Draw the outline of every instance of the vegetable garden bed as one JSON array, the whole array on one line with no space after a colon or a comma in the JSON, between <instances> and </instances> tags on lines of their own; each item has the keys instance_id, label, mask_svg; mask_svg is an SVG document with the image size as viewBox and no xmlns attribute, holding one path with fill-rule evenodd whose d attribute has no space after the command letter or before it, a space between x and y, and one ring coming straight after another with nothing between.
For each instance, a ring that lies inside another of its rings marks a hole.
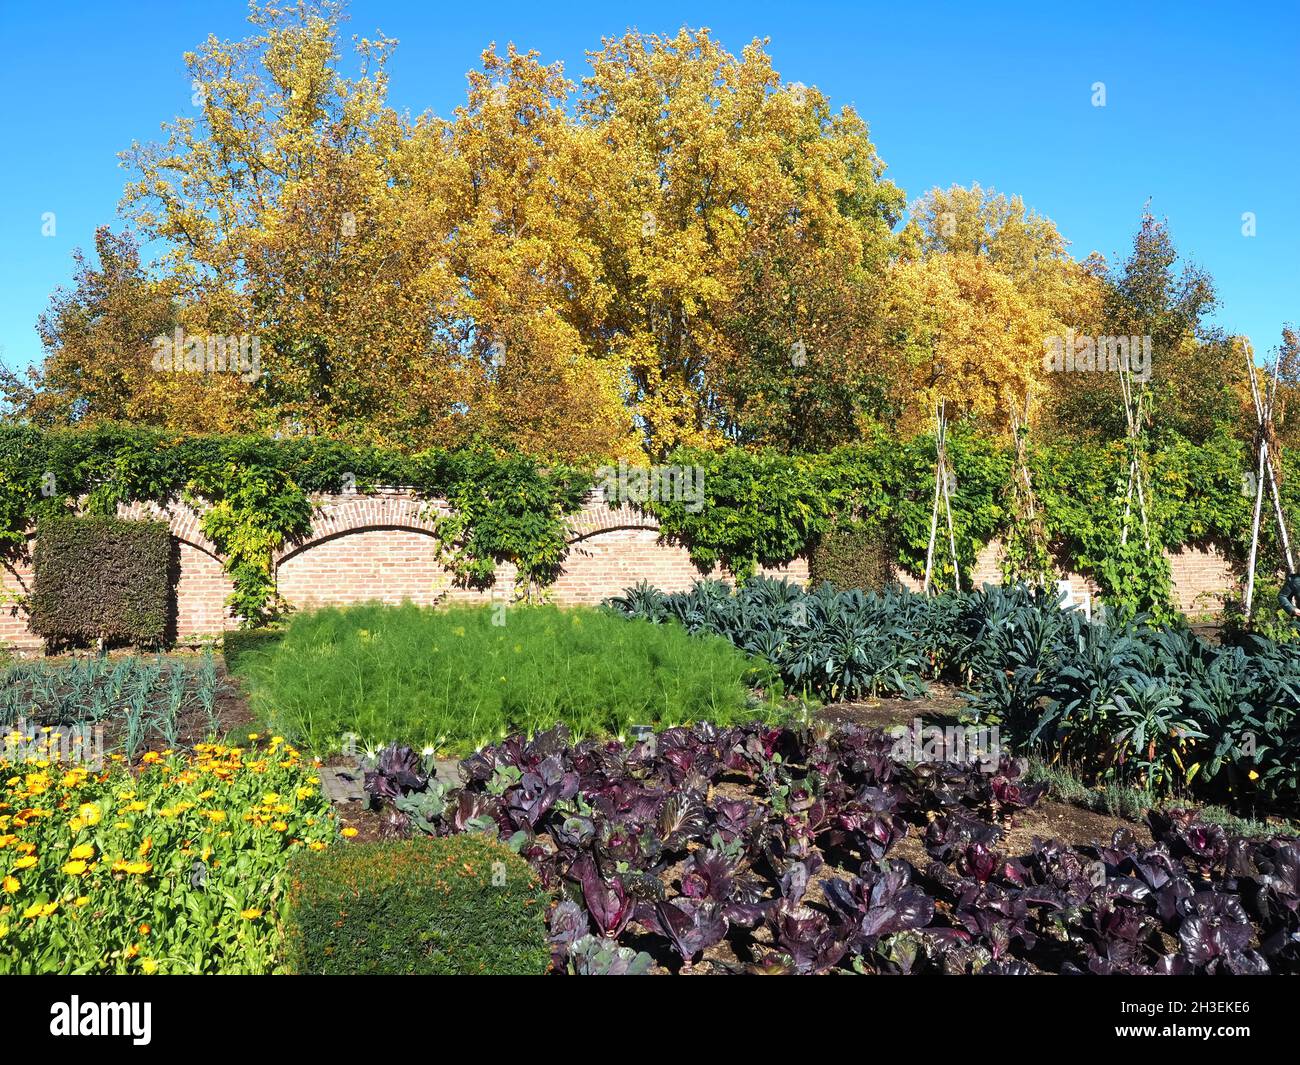
<instances>
[{"instance_id":1,"label":"vegetable garden bed","mask_svg":"<svg viewBox=\"0 0 1300 1065\"><path fill-rule=\"evenodd\" d=\"M1041 789L1024 786L1012 762L983 767L946 760L905 765L890 756L894 741L879 730L821 725L804 730L702 726L667 731L635 745L590 741L572 745L562 729L488 748L463 762L459 785L428 776L418 756L401 749L386 750L367 779L368 791L385 805L391 832L483 832L510 842L562 898L550 918L556 968L578 973L643 971L655 966L674 972L1055 973L1300 972L1300 844L1290 838L1236 839L1185 810L1151 813L1148 832L1122 825L1107 839L1086 844L1024 836L1015 823L1039 800Z\"/></svg>"}]
</instances>

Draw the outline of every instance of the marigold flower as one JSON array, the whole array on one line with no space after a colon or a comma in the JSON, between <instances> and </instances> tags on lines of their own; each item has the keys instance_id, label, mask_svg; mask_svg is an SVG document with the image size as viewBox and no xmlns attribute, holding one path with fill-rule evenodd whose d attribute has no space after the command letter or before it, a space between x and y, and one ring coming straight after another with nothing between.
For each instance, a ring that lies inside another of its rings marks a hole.
<instances>
[{"instance_id":1,"label":"marigold flower","mask_svg":"<svg viewBox=\"0 0 1300 1065\"><path fill-rule=\"evenodd\" d=\"M37 860L35 856L28 855L17 860L12 867L16 870L21 870L33 867L37 864Z\"/></svg>"},{"instance_id":2,"label":"marigold flower","mask_svg":"<svg viewBox=\"0 0 1300 1065\"><path fill-rule=\"evenodd\" d=\"M75 860L65 863L62 867L62 872L67 875L74 876L79 876L85 873L87 869L87 862L79 860Z\"/></svg>"},{"instance_id":3,"label":"marigold flower","mask_svg":"<svg viewBox=\"0 0 1300 1065\"><path fill-rule=\"evenodd\" d=\"M89 859L93 857L95 852L94 844L86 843L77 846L72 849L70 853L70 858L75 859Z\"/></svg>"},{"instance_id":4,"label":"marigold flower","mask_svg":"<svg viewBox=\"0 0 1300 1065\"><path fill-rule=\"evenodd\" d=\"M241 917L247 920L254 920L261 917L263 913L262 909L252 908L247 908L241 911Z\"/></svg>"},{"instance_id":5,"label":"marigold flower","mask_svg":"<svg viewBox=\"0 0 1300 1065\"><path fill-rule=\"evenodd\" d=\"M7 893L12 894L16 893L20 889L20 884L19 880L11 875L6 875L0 882L0 889Z\"/></svg>"},{"instance_id":6,"label":"marigold flower","mask_svg":"<svg viewBox=\"0 0 1300 1065\"><path fill-rule=\"evenodd\" d=\"M346 838L353 838L358 834L358 830L353 827L348 827L341 830L341 835Z\"/></svg>"}]
</instances>

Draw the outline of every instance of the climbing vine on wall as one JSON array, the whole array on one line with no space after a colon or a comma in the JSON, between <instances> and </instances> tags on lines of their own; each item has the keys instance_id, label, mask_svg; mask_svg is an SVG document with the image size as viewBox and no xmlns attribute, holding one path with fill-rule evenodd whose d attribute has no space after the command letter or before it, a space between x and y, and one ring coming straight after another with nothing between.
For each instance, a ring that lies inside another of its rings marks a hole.
<instances>
[{"instance_id":1,"label":"climbing vine on wall","mask_svg":"<svg viewBox=\"0 0 1300 1065\"><path fill-rule=\"evenodd\" d=\"M458 581L480 587L492 583L497 562L514 563L519 588L530 591L554 581L566 553L565 517L578 510L598 471L555 465L483 444L452 451L401 452L309 438L280 440L245 436L189 436L118 426L44 432L24 425L0 426L0 551L19 551L37 518L76 511L113 514L118 504L188 499L202 512L201 528L222 554L235 587L231 605L250 625L276 615L274 552L310 530L313 493L363 492L377 485L406 486L425 499L445 499L451 508L437 529ZM933 440L922 435L902 442L879 433L862 443L821 454L679 449L667 461L670 467L700 469L692 493L646 495L614 487L609 501L629 500L655 515L665 535L683 543L706 572L723 565L743 581L760 565L786 562L807 550L836 522L861 522L887 531L900 567L919 576L928 543L934 476ZM1202 446L1168 434L1147 442L1151 550L1139 530L1124 537L1118 497L1128 465L1123 443L1055 444L1032 441L1025 451L1046 536L1070 566L1097 579L1110 602L1157 614L1168 610L1166 548L1213 539L1244 558L1249 534L1250 500L1241 485L1247 457L1243 443L1226 435ZM957 429L949 439L956 543L965 584L978 551L995 536L1005 535L1016 509L1009 487L1014 465L1011 447ZM1288 456L1283 484L1284 507L1291 518L1300 513L1300 472ZM952 586L951 567L942 560L937 586Z\"/></svg>"},{"instance_id":2,"label":"climbing vine on wall","mask_svg":"<svg viewBox=\"0 0 1300 1065\"><path fill-rule=\"evenodd\" d=\"M308 439L279 440L244 436L181 436L157 431L109 426L92 430L43 432L24 425L0 427L0 549L21 550L32 522L42 516L79 511L112 514L119 504L185 499L201 511L201 529L219 551L235 587L229 603L248 625L262 624L276 616L281 606L275 591L273 555L284 544L306 535L311 526L313 492L364 491L379 484L408 486L422 496L447 498L455 511L443 531L448 555L459 580L476 587L492 583L496 562L513 562L525 584L541 584L553 579L565 549L564 517L577 509L590 485L590 476L570 467L545 467L531 458L481 445L452 452L437 450L409 454Z\"/></svg>"}]
</instances>

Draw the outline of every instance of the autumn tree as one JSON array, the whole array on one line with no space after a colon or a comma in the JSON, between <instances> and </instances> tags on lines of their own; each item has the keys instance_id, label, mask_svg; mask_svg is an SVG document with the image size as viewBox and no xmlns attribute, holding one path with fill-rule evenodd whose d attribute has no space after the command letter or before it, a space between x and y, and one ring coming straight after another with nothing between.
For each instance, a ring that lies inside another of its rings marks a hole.
<instances>
[{"instance_id":1,"label":"autumn tree","mask_svg":"<svg viewBox=\"0 0 1300 1065\"><path fill-rule=\"evenodd\" d=\"M124 156L138 176L128 187L123 207L146 234L166 244L161 266L172 277L195 330L256 333L262 340L263 367L254 401L273 423L291 421L313 432L385 426L430 367L414 357L425 349L420 336L451 281L436 269L426 270L427 236L401 224L409 123L385 105L385 66L394 41L360 39L355 46L360 74L348 78L340 72L337 39L341 13L337 5L268 6L251 8L252 37L232 44L212 38L186 59L200 113L169 122L164 144L134 145Z\"/></svg>"},{"instance_id":2,"label":"autumn tree","mask_svg":"<svg viewBox=\"0 0 1300 1065\"><path fill-rule=\"evenodd\" d=\"M168 284L151 279L141 263L137 241L129 231L118 233L103 225L95 233L96 266L80 249L74 252L75 274L72 288L57 290L37 324L45 358L23 376L8 371L0 380L0 389L17 415L42 426L88 426L107 421L128 421L192 431L228 430L246 425L246 383L237 377L172 372L158 367L156 339L172 340L180 318Z\"/></svg>"},{"instance_id":3,"label":"autumn tree","mask_svg":"<svg viewBox=\"0 0 1300 1065\"><path fill-rule=\"evenodd\" d=\"M628 369L631 406L653 455L680 445L716 444L725 440L788 441L790 420L807 425L829 406L846 436L852 432L867 352L863 337L874 293L871 272L883 268L891 243L890 230L902 210L902 194L883 177L884 168L861 120L848 109L835 114L816 89L783 84L758 40L734 57L705 31L684 30L672 37L628 33L592 54L579 112L581 122L608 146L616 163L598 233L612 290L603 323L608 342Z\"/></svg>"},{"instance_id":4,"label":"autumn tree","mask_svg":"<svg viewBox=\"0 0 1300 1065\"><path fill-rule=\"evenodd\" d=\"M1095 306L1100 295L1095 277L1068 254L1068 247L1053 223L1032 211L1019 199L976 186L930 190L913 205L910 219L901 236L901 257L892 275L894 380L904 425L926 425L938 400L946 400L949 410L980 419L990 432L1002 434L1010 427L1012 410L1023 416L1027 399L1032 414L1043 392L1045 343Z\"/></svg>"},{"instance_id":5,"label":"autumn tree","mask_svg":"<svg viewBox=\"0 0 1300 1065\"><path fill-rule=\"evenodd\" d=\"M1145 211L1128 256L1117 268L1099 270L1103 294L1091 326L1080 321L1077 331L1096 336L1151 338L1150 386L1159 427L1201 442L1220 432L1239 430L1246 396L1245 371L1237 340L1206 321L1218 302L1212 277L1197 265L1181 261L1166 222ZM1058 429L1078 435L1121 436L1124 431L1123 406L1116 374L1098 372L1055 375L1054 418Z\"/></svg>"},{"instance_id":6,"label":"autumn tree","mask_svg":"<svg viewBox=\"0 0 1300 1065\"><path fill-rule=\"evenodd\" d=\"M253 7L254 36L235 44L212 39L186 59L201 100L201 116L175 120L163 145L134 147L127 157L140 175L127 190L126 208L147 232L170 246L166 261L195 317L217 328L236 322L264 337L264 370L255 399L271 420L316 432L379 438L407 444L456 443L477 434L563 457L619 452L632 438L620 366L589 342L602 304L591 245L583 235L587 157L600 141L576 128L563 111L569 89L558 67L543 67L534 55L484 53L483 70L470 73L468 101L451 120L399 115L388 106L386 65L395 42L385 38L356 41L357 76L341 73L338 6Z\"/></svg>"},{"instance_id":7,"label":"autumn tree","mask_svg":"<svg viewBox=\"0 0 1300 1065\"><path fill-rule=\"evenodd\" d=\"M605 317L611 298L611 281L603 272L599 232L605 223L603 198L617 167L599 133L575 125L565 109L572 89L559 64L543 65L536 53L519 53L512 45L503 56L491 48L483 53L481 70L470 72L467 100L440 132L449 154L441 166L424 170L429 183L412 185L412 194L420 204L445 200L452 225L444 243L447 272L456 280L452 296L441 311L438 338L447 359L465 370L472 429L531 451L565 456L640 455L640 447L625 400L627 381L624 365L608 341Z\"/></svg>"}]
</instances>

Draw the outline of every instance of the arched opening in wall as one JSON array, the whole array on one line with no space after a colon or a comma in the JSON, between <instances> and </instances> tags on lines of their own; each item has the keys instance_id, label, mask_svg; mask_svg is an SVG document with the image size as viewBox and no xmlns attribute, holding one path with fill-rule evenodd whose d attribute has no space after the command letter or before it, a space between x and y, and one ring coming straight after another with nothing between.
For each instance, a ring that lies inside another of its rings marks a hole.
<instances>
[{"instance_id":1,"label":"arched opening in wall","mask_svg":"<svg viewBox=\"0 0 1300 1065\"><path fill-rule=\"evenodd\" d=\"M439 562L438 539L427 530L405 525L375 525L346 530L297 546L280 559L277 566L277 586L280 596L296 609L350 605L372 601L396 604L407 601L429 606L437 602L451 587L451 573Z\"/></svg>"}]
</instances>

